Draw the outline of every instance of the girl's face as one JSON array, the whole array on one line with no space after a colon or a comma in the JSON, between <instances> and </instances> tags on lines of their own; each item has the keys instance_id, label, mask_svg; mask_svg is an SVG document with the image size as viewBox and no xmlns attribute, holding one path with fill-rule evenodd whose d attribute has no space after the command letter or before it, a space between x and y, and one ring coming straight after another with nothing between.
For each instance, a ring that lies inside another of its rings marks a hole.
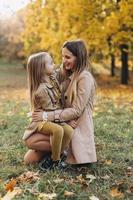
<instances>
[{"instance_id":1,"label":"girl's face","mask_svg":"<svg viewBox=\"0 0 133 200\"><path fill-rule=\"evenodd\" d=\"M54 70L54 64L52 59L50 55L46 55L45 60L45 67L44 72L46 75L50 75L53 74Z\"/></svg>"},{"instance_id":2,"label":"girl's face","mask_svg":"<svg viewBox=\"0 0 133 200\"><path fill-rule=\"evenodd\" d=\"M65 46L62 50L62 59L63 65L66 70L70 70L74 71L75 66L76 62L76 58Z\"/></svg>"}]
</instances>

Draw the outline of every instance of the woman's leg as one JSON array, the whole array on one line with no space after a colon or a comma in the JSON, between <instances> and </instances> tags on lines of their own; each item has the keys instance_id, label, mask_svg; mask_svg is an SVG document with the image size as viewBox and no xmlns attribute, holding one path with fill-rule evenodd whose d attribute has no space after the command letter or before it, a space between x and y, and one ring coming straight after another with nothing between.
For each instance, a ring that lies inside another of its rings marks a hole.
<instances>
[{"instance_id":1,"label":"woman's leg","mask_svg":"<svg viewBox=\"0 0 133 200\"><path fill-rule=\"evenodd\" d=\"M62 127L62 126L59 125L55 123L50 122L46 122L41 129L40 132L45 134L46 136L46 134L50 135L51 140L52 156L51 156L53 161L61 160L60 159L61 149L62 145L62 141L64 133L64 131Z\"/></svg>"},{"instance_id":2,"label":"woman's leg","mask_svg":"<svg viewBox=\"0 0 133 200\"><path fill-rule=\"evenodd\" d=\"M31 135L25 142L26 146L31 150L28 150L24 157L24 163L27 164L31 164L41 161L44 156L49 152L51 152L50 137L42 134L40 133L35 133Z\"/></svg>"},{"instance_id":3,"label":"woman's leg","mask_svg":"<svg viewBox=\"0 0 133 200\"><path fill-rule=\"evenodd\" d=\"M61 152L63 152L69 145L74 132L73 128L67 124L63 125L62 125L64 132L63 140L62 141L62 145Z\"/></svg>"},{"instance_id":4,"label":"woman's leg","mask_svg":"<svg viewBox=\"0 0 133 200\"><path fill-rule=\"evenodd\" d=\"M45 135L41 133L35 133L33 134L26 140L25 141L26 146L30 149L41 151L47 152L51 152L50 137L47 135Z\"/></svg>"},{"instance_id":5,"label":"woman's leg","mask_svg":"<svg viewBox=\"0 0 133 200\"><path fill-rule=\"evenodd\" d=\"M28 165L29 164L33 164L38 162L42 160L42 159L46 154L46 152L38 151L30 149L31 150L28 150L24 157L24 164Z\"/></svg>"}]
</instances>

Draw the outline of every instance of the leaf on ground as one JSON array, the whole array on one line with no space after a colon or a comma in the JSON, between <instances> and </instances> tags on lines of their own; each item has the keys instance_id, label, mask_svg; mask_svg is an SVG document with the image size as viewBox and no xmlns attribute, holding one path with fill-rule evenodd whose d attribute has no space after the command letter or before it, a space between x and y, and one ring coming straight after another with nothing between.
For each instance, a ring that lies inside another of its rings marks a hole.
<instances>
[{"instance_id":1,"label":"leaf on ground","mask_svg":"<svg viewBox=\"0 0 133 200\"><path fill-rule=\"evenodd\" d=\"M90 183L97 178L93 175L89 174L87 174L86 177L88 179L90 179L89 182Z\"/></svg>"},{"instance_id":2,"label":"leaf on ground","mask_svg":"<svg viewBox=\"0 0 133 200\"><path fill-rule=\"evenodd\" d=\"M28 171L24 173L18 177L18 181L21 182L34 182L40 179L39 176L38 172L35 172L37 173L30 171Z\"/></svg>"},{"instance_id":3,"label":"leaf on ground","mask_svg":"<svg viewBox=\"0 0 133 200\"><path fill-rule=\"evenodd\" d=\"M75 195L75 193L73 192L68 191L64 191L64 195L65 197L69 197Z\"/></svg>"},{"instance_id":4,"label":"leaf on ground","mask_svg":"<svg viewBox=\"0 0 133 200\"><path fill-rule=\"evenodd\" d=\"M101 178L105 180L111 179L110 178L110 176L106 175L102 177Z\"/></svg>"},{"instance_id":5,"label":"leaf on ground","mask_svg":"<svg viewBox=\"0 0 133 200\"><path fill-rule=\"evenodd\" d=\"M16 189L15 187L13 191L8 191L6 195L5 196L0 199L2 200L9 200L13 199L16 195L19 195L23 192L22 191L21 189L16 187Z\"/></svg>"},{"instance_id":6,"label":"leaf on ground","mask_svg":"<svg viewBox=\"0 0 133 200\"><path fill-rule=\"evenodd\" d=\"M94 196L89 197L90 200L99 200L99 198L97 198L97 197L93 195Z\"/></svg>"},{"instance_id":7,"label":"leaf on ground","mask_svg":"<svg viewBox=\"0 0 133 200\"><path fill-rule=\"evenodd\" d=\"M107 165L111 165L112 164L112 160L105 160L105 164Z\"/></svg>"},{"instance_id":8,"label":"leaf on ground","mask_svg":"<svg viewBox=\"0 0 133 200\"><path fill-rule=\"evenodd\" d=\"M80 176L76 176L76 178L75 182L78 183L82 184L82 186L86 186L85 187L89 185L89 184L82 176L82 174L78 175Z\"/></svg>"},{"instance_id":9,"label":"leaf on ground","mask_svg":"<svg viewBox=\"0 0 133 200\"><path fill-rule=\"evenodd\" d=\"M38 197L38 199L49 200L55 199L54 198L58 195L55 193L48 194L44 193L40 193Z\"/></svg>"},{"instance_id":10,"label":"leaf on ground","mask_svg":"<svg viewBox=\"0 0 133 200\"><path fill-rule=\"evenodd\" d=\"M111 197L117 197L121 198L125 195L123 193L118 190L118 187L113 187L110 192Z\"/></svg>"},{"instance_id":11,"label":"leaf on ground","mask_svg":"<svg viewBox=\"0 0 133 200\"><path fill-rule=\"evenodd\" d=\"M126 174L128 177L133 176L133 168L132 167L128 167L126 171Z\"/></svg>"},{"instance_id":12,"label":"leaf on ground","mask_svg":"<svg viewBox=\"0 0 133 200\"><path fill-rule=\"evenodd\" d=\"M5 185L4 187L6 191L13 191L15 186L16 186L17 180L15 179L13 179L6 184Z\"/></svg>"},{"instance_id":13,"label":"leaf on ground","mask_svg":"<svg viewBox=\"0 0 133 200\"><path fill-rule=\"evenodd\" d=\"M64 181L64 179L56 179L54 180L53 181L53 182L58 183L60 183Z\"/></svg>"},{"instance_id":14,"label":"leaf on ground","mask_svg":"<svg viewBox=\"0 0 133 200\"><path fill-rule=\"evenodd\" d=\"M40 194L37 189L36 190L33 186L32 188L28 188L25 190L32 194L38 196L38 194Z\"/></svg>"}]
</instances>

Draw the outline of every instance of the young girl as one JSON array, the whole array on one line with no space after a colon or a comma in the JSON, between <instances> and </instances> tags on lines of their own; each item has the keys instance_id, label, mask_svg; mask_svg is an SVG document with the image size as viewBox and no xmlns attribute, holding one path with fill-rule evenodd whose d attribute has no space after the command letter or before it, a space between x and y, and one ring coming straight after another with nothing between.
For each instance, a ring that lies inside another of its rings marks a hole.
<instances>
[{"instance_id":1,"label":"young girl","mask_svg":"<svg viewBox=\"0 0 133 200\"><path fill-rule=\"evenodd\" d=\"M52 111L56 110L61 109L61 92L60 87L53 72L54 72L54 67L53 62L51 57L48 53L44 52L40 52L42 53L37 53L30 56L28 60L27 68L28 72L28 81L30 96L31 112L40 109L47 111ZM65 149L69 144L73 134L73 130L72 127L65 123L58 123L49 122L46 120L47 116L46 115L44 116L45 120L38 122L34 122L32 121L25 131L24 134L23 139L25 140L32 135L35 131L39 131L41 133L46 135L50 135L50 140L52 151L51 161L51 165L57 166L59 162L60 158L60 155ZM55 116L55 120L56 122L56 118Z\"/></svg>"}]
</instances>

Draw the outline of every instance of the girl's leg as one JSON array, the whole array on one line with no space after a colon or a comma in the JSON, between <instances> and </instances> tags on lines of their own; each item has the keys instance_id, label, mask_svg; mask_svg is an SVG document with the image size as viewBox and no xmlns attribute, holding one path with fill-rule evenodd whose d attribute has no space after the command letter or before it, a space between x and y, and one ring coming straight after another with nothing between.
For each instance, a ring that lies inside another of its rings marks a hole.
<instances>
[{"instance_id":1,"label":"girl's leg","mask_svg":"<svg viewBox=\"0 0 133 200\"><path fill-rule=\"evenodd\" d=\"M46 134L50 135L51 140L52 156L52 160L55 161L60 160L61 149L63 136L64 135L64 131L62 127L62 126L59 125L55 123L50 122L46 122L41 129L40 132Z\"/></svg>"},{"instance_id":2,"label":"girl's leg","mask_svg":"<svg viewBox=\"0 0 133 200\"><path fill-rule=\"evenodd\" d=\"M74 132L73 128L67 124L63 125L62 125L64 132L63 140L62 141L62 145L61 152L63 152L69 145Z\"/></svg>"}]
</instances>

